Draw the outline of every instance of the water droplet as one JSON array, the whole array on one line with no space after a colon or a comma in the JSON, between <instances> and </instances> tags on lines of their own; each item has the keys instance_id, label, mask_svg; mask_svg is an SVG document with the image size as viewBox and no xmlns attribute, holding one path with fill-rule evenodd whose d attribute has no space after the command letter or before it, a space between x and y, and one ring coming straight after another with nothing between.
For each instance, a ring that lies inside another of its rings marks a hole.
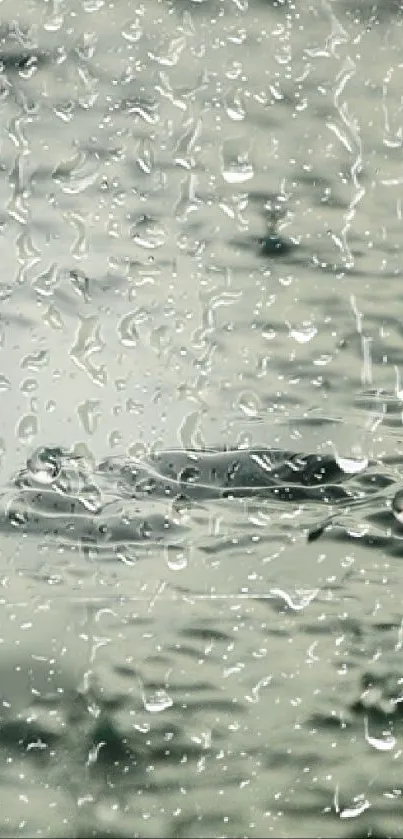
<instances>
[{"instance_id":1,"label":"water droplet","mask_svg":"<svg viewBox=\"0 0 403 839\"><path fill-rule=\"evenodd\" d=\"M364 470L368 467L369 462L368 458L362 455L357 455L354 457L348 458L342 457L335 453L335 459L337 463L341 470L347 474L356 474Z\"/></svg>"},{"instance_id":2,"label":"water droplet","mask_svg":"<svg viewBox=\"0 0 403 839\"><path fill-rule=\"evenodd\" d=\"M399 490L395 495L392 502L392 511L394 516L398 522L403 524L403 490Z\"/></svg>"},{"instance_id":3,"label":"water droplet","mask_svg":"<svg viewBox=\"0 0 403 839\"><path fill-rule=\"evenodd\" d=\"M136 20L131 22L126 25L125 29L122 30L122 35L124 39L132 43L136 43L142 37L143 31L137 18Z\"/></svg>"},{"instance_id":4,"label":"water droplet","mask_svg":"<svg viewBox=\"0 0 403 839\"><path fill-rule=\"evenodd\" d=\"M21 527L27 524L29 520L28 513L26 509L20 509L10 506L8 509L7 514L10 524L14 527Z\"/></svg>"},{"instance_id":5,"label":"water droplet","mask_svg":"<svg viewBox=\"0 0 403 839\"><path fill-rule=\"evenodd\" d=\"M5 375L1 374L0 375L0 393L4 392L9 390L11 386L11 382L10 381Z\"/></svg>"},{"instance_id":6,"label":"water droplet","mask_svg":"<svg viewBox=\"0 0 403 839\"><path fill-rule=\"evenodd\" d=\"M192 507L192 502L185 494L181 493L175 497L172 502L172 520L174 524L183 526L185 524L189 521L190 511Z\"/></svg>"},{"instance_id":7,"label":"water droplet","mask_svg":"<svg viewBox=\"0 0 403 839\"><path fill-rule=\"evenodd\" d=\"M244 139L243 142L247 144L247 149L241 148L239 146L240 141L228 140L223 144L221 153L222 161L222 175L224 180L230 184L240 184L252 179L254 175L254 169L249 157L249 141Z\"/></svg>"},{"instance_id":8,"label":"water droplet","mask_svg":"<svg viewBox=\"0 0 403 839\"><path fill-rule=\"evenodd\" d=\"M307 590L309 589L296 589L292 594L282 589L273 589L270 590L270 594L280 598L285 601L285 602L290 609L294 611L301 611L307 607L316 597L319 593L319 589Z\"/></svg>"},{"instance_id":9,"label":"water droplet","mask_svg":"<svg viewBox=\"0 0 403 839\"><path fill-rule=\"evenodd\" d=\"M136 326L136 312L130 312L121 319L118 328L120 339L123 345L131 347L136 346L139 337Z\"/></svg>"},{"instance_id":10,"label":"water droplet","mask_svg":"<svg viewBox=\"0 0 403 839\"><path fill-rule=\"evenodd\" d=\"M20 366L24 369L28 369L36 372L48 365L49 359L49 352L43 350L36 353L28 355L23 359Z\"/></svg>"},{"instance_id":11,"label":"water droplet","mask_svg":"<svg viewBox=\"0 0 403 839\"><path fill-rule=\"evenodd\" d=\"M307 343L313 339L317 335L318 331L316 327L310 322L305 322L305 320L299 328L295 328L288 324L289 328L289 335L297 342L302 344Z\"/></svg>"},{"instance_id":12,"label":"water droplet","mask_svg":"<svg viewBox=\"0 0 403 839\"><path fill-rule=\"evenodd\" d=\"M224 104L226 112L229 118L234 121L241 121L245 119L246 112L244 107L242 91L239 88L231 92L225 97Z\"/></svg>"},{"instance_id":13,"label":"water droplet","mask_svg":"<svg viewBox=\"0 0 403 839\"><path fill-rule=\"evenodd\" d=\"M79 500L86 509L91 513L96 514L100 512L102 508L102 499L100 490L98 486L94 484L87 484L81 488L78 496Z\"/></svg>"},{"instance_id":14,"label":"water droplet","mask_svg":"<svg viewBox=\"0 0 403 839\"><path fill-rule=\"evenodd\" d=\"M99 11L104 5L104 0L84 0L83 4L83 8L85 12L89 13L93 13Z\"/></svg>"},{"instance_id":15,"label":"water droplet","mask_svg":"<svg viewBox=\"0 0 403 839\"><path fill-rule=\"evenodd\" d=\"M188 558L186 554L186 549L182 546L177 546L167 545L165 552L165 557L167 566L170 570L175 571L182 571L187 567L188 563Z\"/></svg>"},{"instance_id":16,"label":"water droplet","mask_svg":"<svg viewBox=\"0 0 403 839\"><path fill-rule=\"evenodd\" d=\"M122 441L122 433L116 430L110 433L109 438L109 442L110 448L113 448L119 445Z\"/></svg>"},{"instance_id":17,"label":"water droplet","mask_svg":"<svg viewBox=\"0 0 403 839\"><path fill-rule=\"evenodd\" d=\"M261 405L259 400L256 394L252 392L244 391L239 396L237 402L237 406L246 416L251 418L258 416L261 409Z\"/></svg>"},{"instance_id":18,"label":"water droplet","mask_svg":"<svg viewBox=\"0 0 403 839\"><path fill-rule=\"evenodd\" d=\"M165 689L159 689L147 697L143 690L142 697L144 708L151 713L159 713L173 706L173 701Z\"/></svg>"},{"instance_id":19,"label":"water droplet","mask_svg":"<svg viewBox=\"0 0 403 839\"><path fill-rule=\"evenodd\" d=\"M61 450L42 447L36 450L27 460L27 469L35 482L44 485L49 485L56 479L60 472L61 468Z\"/></svg>"},{"instance_id":20,"label":"water droplet","mask_svg":"<svg viewBox=\"0 0 403 839\"><path fill-rule=\"evenodd\" d=\"M137 245L146 249L155 249L161 247L165 242L165 233L162 227L159 226L155 220L148 217L143 216L136 221L131 229L130 234Z\"/></svg>"},{"instance_id":21,"label":"water droplet","mask_svg":"<svg viewBox=\"0 0 403 839\"><path fill-rule=\"evenodd\" d=\"M33 378L28 378L23 381L20 386L21 391L24 395L28 396L38 388L38 381Z\"/></svg>"},{"instance_id":22,"label":"water droplet","mask_svg":"<svg viewBox=\"0 0 403 839\"><path fill-rule=\"evenodd\" d=\"M17 426L17 433L20 440L25 443L30 443L37 434L38 432L38 419L36 415L32 414L28 414L21 418Z\"/></svg>"},{"instance_id":23,"label":"water droplet","mask_svg":"<svg viewBox=\"0 0 403 839\"><path fill-rule=\"evenodd\" d=\"M0 301L4 301L10 298L13 292L13 288L9 285L4 283L0 283Z\"/></svg>"},{"instance_id":24,"label":"water droplet","mask_svg":"<svg viewBox=\"0 0 403 839\"><path fill-rule=\"evenodd\" d=\"M79 417L85 430L89 434L93 434L97 429L99 421L101 417L100 402L99 400L87 400L86 402L82 403L78 406L77 411Z\"/></svg>"},{"instance_id":25,"label":"water droplet","mask_svg":"<svg viewBox=\"0 0 403 839\"><path fill-rule=\"evenodd\" d=\"M55 330L62 330L64 325L59 311L58 311L52 304L44 315L44 320L45 324Z\"/></svg>"},{"instance_id":26,"label":"water droplet","mask_svg":"<svg viewBox=\"0 0 403 839\"><path fill-rule=\"evenodd\" d=\"M48 270L44 272L35 279L32 284L32 287L40 297L45 298L52 295L59 280L57 264L52 264Z\"/></svg>"},{"instance_id":27,"label":"water droplet","mask_svg":"<svg viewBox=\"0 0 403 839\"><path fill-rule=\"evenodd\" d=\"M234 185L243 183L252 179L254 175L254 172L252 164L245 160L238 160L222 170L223 179L228 183Z\"/></svg>"},{"instance_id":28,"label":"water droplet","mask_svg":"<svg viewBox=\"0 0 403 839\"><path fill-rule=\"evenodd\" d=\"M90 281L87 275L83 272L77 269L72 269L70 272L70 276L73 287L87 302L89 299L89 295Z\"/></svg>"},{"instance_id":29,"label":"water droplet","mask_svg":"<svg viewBox=\"0 0 403 839\"><path fill-rule=\"evenodd\" d=\"M267 340L273 340L276 336L276 331L271 327L267 325L263 327L262 332L262 336Z\"/></svg>"}]
</instances>

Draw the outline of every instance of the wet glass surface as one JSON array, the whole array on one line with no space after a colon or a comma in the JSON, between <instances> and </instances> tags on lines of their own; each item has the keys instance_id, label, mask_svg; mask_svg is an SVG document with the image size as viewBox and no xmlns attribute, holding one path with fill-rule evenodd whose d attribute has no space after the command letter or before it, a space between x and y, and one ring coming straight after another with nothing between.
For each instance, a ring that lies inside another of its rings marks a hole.
<instances>
[{"instance_id":1,"label":"wet glass surface","mask_svg":"<svg viewBox=\"0 0 403 839\"><path fill-rule=\"evenodd\" d=\"M403 436L401 247L402 223L402 120L403 14L400 3L306 2L250 0L70 0L3 0L0 27L0 240L3 266L0 281L0 700L0 836L115 837L396 837L402 835L401 733L403 614Z\"/></svg>"}]
</instances>

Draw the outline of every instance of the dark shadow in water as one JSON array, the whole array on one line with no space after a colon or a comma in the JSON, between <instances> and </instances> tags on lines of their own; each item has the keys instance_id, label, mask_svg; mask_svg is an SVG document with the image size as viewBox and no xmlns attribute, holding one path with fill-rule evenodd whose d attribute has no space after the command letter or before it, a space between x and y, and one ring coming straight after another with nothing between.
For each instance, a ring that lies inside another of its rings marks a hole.
<instances>
[{"instance_id":1,"label":"dark shadow in water","mask_svg":"<svg viewBox=\"0 0 403 839\"><path fill-rule=\"evenodd\" d=\"M252 498L283 502L316 502L322 505L337 504L337 509L309 529L308 541L314 541L325 533L337 539L351 538L348 526L352 516L364 508L369 529L362 537L363 544L401 551L403 545L398 522L390 535L385 531L394 521L390 508L397 475L381 471L379 464L339 461L332 455L304 454L278 449L174 450L153 453L143 459L111 457L96 465L77 455L56 447L39 449L28 458L27 466L15 478L13 488L0 510L0 527L24 532L53 535L68 541L74 540L109 551L111 544L163 540L184 532L184 525L175 518L184 505L205 504L211 499L230 501L237 498ZM172 502L172 518L161 502ZM122 501L130 500L122 516ZM396 494L397 504L401 495Z\"/></svg>"}]
</instances>

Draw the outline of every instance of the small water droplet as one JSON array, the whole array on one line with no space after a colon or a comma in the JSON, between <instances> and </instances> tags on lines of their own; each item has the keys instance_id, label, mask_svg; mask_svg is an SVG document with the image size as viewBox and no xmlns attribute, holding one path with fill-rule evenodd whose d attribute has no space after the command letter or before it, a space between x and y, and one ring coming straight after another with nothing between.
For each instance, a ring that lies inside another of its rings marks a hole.
<instances>
[{"instance_id":1,"label":"small water droplet","mask_svg":"<svg viewBox=\"0 0 403 839\"><path fill-rule=\"evenodd\" d=\"M113 448L119 445L122 441L122 433L116 430L110 433L109 438L109 444L111 448Z\"/></svg>"},{"instance_id":2,"label":"small water droplet","mask_svg":"<svg viewBox=\"0 0 403 839\"><path fill-rule=\"evenodd\" d=\"M9 521L12 526L17 528L23 526L27 524L29 520L27 510L10 507L7 514Z\"/></svg>"},{"instance_id":3,"label":"small water droplet","mask_svg":"<svg viewBox=\"0 0 403 839\"><path fill-rule=\"evenodd\" d=\"M252 179L254 175L254 169L249 157L249 138L228 139L224 142L221 151L221 166L222 176L225 181L230 184L240 184Z\"/></svg>"},{"instance_id":4,"label":"small water droplet","mask_svg":"<svg viewBox=\"0 0 403 839\"><path fill-rule=\"evenodd\" d=\"M176 546L168 545L166 548L165 555L166 563L168 568L173 571L181 571L185 569L188 565L188 558L186 553L186 549L182 546Z\"/></svg>"},{"instance_id":5,"label":"small water droplet","mask_svg":"<svg viewBox=\"0 0 403 839\"><path fill-rule=\"evenodd\" d=\"M403 524L403 490L399 490L395 495L392 502L392 511L395 518L398 522Z\"/></svg>"},{"instance_id":6,"label":"small water droplet","mask_svg":"<svg viewBox=\"0 0 403 839\"><path fill-rule=\"evenodd\" d=\"M27 460L27 469L33 479L38 483L45 485L49 485L56 479L60 472L61 468L61 451L58 449L53 449L42 447L36 450Z\"/></svg>"},{"instance_id":7,"label":"small water droplet","mask_svg":"<svg viewBox=\"0 0 403 839\"><path fill-rule=\"evenodd\" d=\"M241 121L245 119L246 112L243 100L243 94L241 89L237 89L227 94L224 101L224 107L229 118L234 121Z\"/></svg>"},{"instance_id":8,"label":"small water droplet","mask_svg":"<svg viewBox=\"0 0 403 839\"><path fill-rule=\"evenodd\" d=\"M262 336L267 340L273 340L276 336L276 331L271 327L267 325L263 327L262 332Z\"/></svg>"},{"instance_id":9,"label":"small water droplet","mask_svg":"<svg viewBox=\"0 0 403 839\"><path fill-rule=\"evenodd\" d=\"M130 233L135 243L141 247L147 249L155 249L161 247L165 242L165 233L162 227L159 226L155 220L148 217L143 216L136 221L131 229Z\"/></svg>"},{"instance_id":10,"label":"small water droplet","mask_svg":"<svg viewBox=\"0 0 403 839\"><path fill-rule=\"evenodd\" d=\"M4 301L10 298L13 292L13 288L9 285L4 283L0 283L0 301Z\"/></svg>"},{"instance_id":11,"label":"small water droplet","mask_svg":"<svg viewBox=\"0 0 403 839\"><path fill-rule=\"evenodd\" d=\"M11 382L10 381L5 375L1 374L0 375L0 393L5 392L9 390L11 386Z\"/></svg>"},{"instance_id":12,"label":"small water droplet","mask_svg":"<svg viewBox=\"0 0 403 839\"><path fill-rule=\"evenodd\" d=\"M261 405L259 400L256 394L252 392L245 391L240 394L237 402L237 406L247 417L254 418L258 416L261 410Z\"/></svg>"},{"instance_id":13,"label":"small water droplet","mask_svg":"<svg viewBox=\"0 0 403 839\"><path fill-rule=\"evenodd\" d=\"M317 335L318 331L316 327L310 322L303 322L299 328L292 327L288 324L290 330L289 333L290 337L292 338L297 342L302 344L307 343L313 339Z\"/></svg>"},{"instance_id":14,"label":"small water droplet","mask_svg":"<svg viewBox=\"0 0 403 839\"><path fill-rule=\"evenodd\" d=\"M89 484L83 486L80 490L78 497L83 506L91 513L96 514L100 512L102 508L102 500L101 493L98 486L94 484Z\"/></svg>"},{"instance_id":15,"label":"small water droplet","mask_svg":"<svg viewBox=\"0 0 403 839\"><path fill-rule=\"evenodd\" d=\"M164 689L159 689L147 697L143 690L142 696L144 708L151 713L159 713L173 706L173 700Z\"/></svg>"},{"instance_id":16,"label":"small water droplet","mask_svg":"<svg viewBox=\"0 0 403 839\"><path fill-rule=\"evenodd\" d=\"M38 388L38 381L33 378L28 378L23 381L20 386L21 391L24 395L28 396Z\"/></svg>"},{"instance_id":17,"label":"small water droplet","mask_svg":"<svg viewBox=\"0 0 403 839\"><path fill-rule=\"evenodd\" d=\"M136 312L130 312L121 319L118 328L120 339L123 345L131 347L136 346L138 339L138 334L136 324Z\"/></svg>"},{"instance_id":18,"label":"small water droplet","mask_svg":"<svg viewBox=\"0 0 403 839\"><path fill-rule=\"evenodd\" d=\"M101 417L100 402L99 400L87 400L86 402L82 403L78 406L77 411L79 417L85 430L89 434L93 434L96 430Z\"/></svg>"}]
</instances>

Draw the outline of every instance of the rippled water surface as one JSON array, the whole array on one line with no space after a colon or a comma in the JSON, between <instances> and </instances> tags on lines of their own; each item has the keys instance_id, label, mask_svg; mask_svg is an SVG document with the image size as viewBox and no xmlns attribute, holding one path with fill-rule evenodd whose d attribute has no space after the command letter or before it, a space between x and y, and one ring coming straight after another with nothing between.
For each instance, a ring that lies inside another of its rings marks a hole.
<instances>
[{"instance_id":1,"label":"rippled water surface","mask_svg":"<svg viewBox=\"0 0 403 839\"><path fill-rule=\"evenodd\" d=\"M0 837L396 837L402 835L403 459L403 307L402 284L403 9L397 0L378 2L279 0L4 0L0 7L0 235L2 267L0 282L0 609Z\"/></svg>"}]
</instances>

